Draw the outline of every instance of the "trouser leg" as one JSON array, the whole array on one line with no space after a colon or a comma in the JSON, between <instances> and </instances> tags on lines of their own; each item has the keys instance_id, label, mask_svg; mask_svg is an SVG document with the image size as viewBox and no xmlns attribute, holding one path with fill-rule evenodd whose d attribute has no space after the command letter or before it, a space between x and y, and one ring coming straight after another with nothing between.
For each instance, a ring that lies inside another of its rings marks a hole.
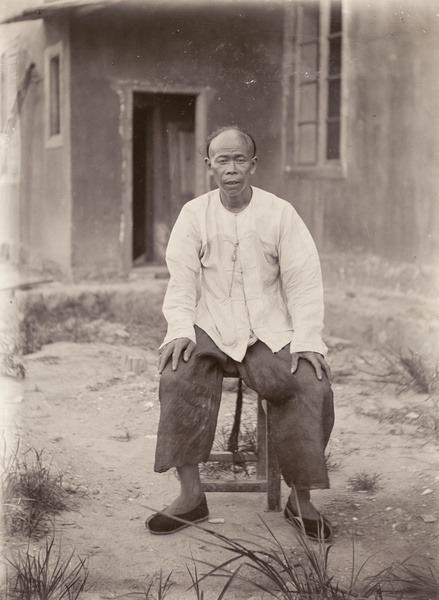
<instances>
[{"instance_id":1,"label":"trouser leg","mask_svg":"<svg viewBox=\"0 0 439 600\"><path fill-rule=\"evenodd\" d=\"M222 390L223 371L227 361L227 356L219 350L205 332L196 327L197 343L189 362L180 359L177 371L172 371L170 360L161 375L159 391L159 396L161 409L157 440L155 463L155 471L163 472L172 467L179 467L207 461L213 444Z\"/></svg>"},{"instance_id":2,"label":"trouser leg","mask_svg":"<svg viewBox=\"0 0 439 600\"><path fill-rule=\"evenodd\" d=\"M313 367L308 361L301 359L296 373L291 375L291 358L288 346L277 353L273 353L266 345L259 341L249 348L242 363L238 363L238 368L245 383L272 404L272 419L277 455L283 477L289 486L294 485L299 490L322 489L330 487L324 452L334 423L333 396L331 388L325 374L322 381L318 381Z\"/></svg>"}]
</instances>

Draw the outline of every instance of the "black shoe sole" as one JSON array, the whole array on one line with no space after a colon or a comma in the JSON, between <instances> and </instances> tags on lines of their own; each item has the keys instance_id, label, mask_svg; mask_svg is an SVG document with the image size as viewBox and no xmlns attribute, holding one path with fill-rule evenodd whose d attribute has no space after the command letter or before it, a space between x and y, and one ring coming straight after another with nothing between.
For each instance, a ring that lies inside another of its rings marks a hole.
<instances>
[{"instance_id":1,"label":"black shoe sole","mask_svg":"<svg viewBox=\"0 0 439 600\"><path fill-rule=\"evenodd\" d=\"M148 522L156 515L152 515L146 520L145 525L149 532L154 535L169 535L177 532L187 527L189 527L193 524L197 524L205 521L209 519L209 515L196 520L190 522L184 523L175 520L176 528L169 531L155 531L149 528Z\"/></svg>"}]
</instances>

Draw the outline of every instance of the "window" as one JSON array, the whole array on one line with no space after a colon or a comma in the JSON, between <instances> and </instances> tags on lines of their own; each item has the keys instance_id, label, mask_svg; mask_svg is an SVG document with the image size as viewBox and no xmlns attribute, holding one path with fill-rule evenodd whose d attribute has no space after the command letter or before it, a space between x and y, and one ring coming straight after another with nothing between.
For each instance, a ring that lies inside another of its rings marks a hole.
<instances>
[{"instance_id":1,"label":"window","mask_svg":"<svg viewBox=\"0 0 439 600\"><path fill-rule=\"evenodd\" d=\"M298 165L315 165L318 160L318 147L319 85L319 5L314 2L309 5L302 6L300 12L300 32L297 56L297 83L298 93L297 136L297 147L298 151L297 160Z\"/></svg>"},{"instance_id":2,"label":"window","mask_svg":"<svg viewBox=\"0 0 439 600\"><path fill-rule=\"evenodd\" d=\"M328 41L329 53L328 51L327 100L326 120L327 124L326 141L326 159L331 160L340 159L341 92L342 54L342 23L341 2L331 2L330 11L330 19Z\"/></svg>"},{"instance_id":3,"label":"window","mask_svg":"<svg viewBox=\"0 0 439 600\"><path fill-rule=\"evenodd\" d=\"M48 47L45 52L45 91L46 113L46 145L50 147L54 146L58 146L62 143L63 123L62 98L63 86L63 60L62 45L59 43L55 45Z\"/></svg>"},{"instance_id":4,"label":"window","mask_svg":"<svg viewBox=\"0 0 439 600\"><path fill-rule=\"evenodd\" d=\"M339 176L343 174L343 139L342 106L343 102L342 83L342 8L340 0L309 0L293 5L291 19L286 19L286 64L292 72L290 77L286 80L290 89L286 96L288 104L286 110L287 114L286 143L287 171L299 172L304 174L330 176Z\"/></svg>"},{"instance_id":5,"label":"window","mask_svg":"<svg viewBox=\"0 0 439 600\"><path fill-rule=\"evenodd\" d=\"M50 58L49 79L50 77L49 88L49 130L50 136L58 135L61 132L60 127L60 56L57 55Z\"/></svg>"}]
</instances>

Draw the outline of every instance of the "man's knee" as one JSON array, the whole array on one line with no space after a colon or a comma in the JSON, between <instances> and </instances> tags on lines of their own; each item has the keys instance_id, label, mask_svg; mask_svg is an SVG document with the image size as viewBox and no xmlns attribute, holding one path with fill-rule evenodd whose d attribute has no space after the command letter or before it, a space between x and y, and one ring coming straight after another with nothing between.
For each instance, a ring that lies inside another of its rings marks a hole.
<instances>
[{"instance_id":1,"label":"man's knee","mask_svg":"<svg viewBox=\"0 0 439 600\"><path fill-rule=\"evenodd\" d=\"M180 381L184 379L183 369L177 370L173 372L171 362L169 360L160 376L159 385L159 396L164 392L166 393L170 389L178 387Z\"/></svg>"},{"instance_id":2,"label":"man's knee","mask_svg":"<svg viewBox=\"0 0 439 600\"><path fill-rule=\"evenodd\" d=\"M333 393L328 379L325 373L322 373L322 380L318 379L317 373L313 365L308 361L304 359L300 359L297 371L293 376L300 391L316 396L320 395L326 399L332 398Z\"/></svg>"},{"instance_id":3,"label":"man's knee","mask_svg":"<svg viewBox=\"0 0 439 600\"><path fill-rule=\"evenodd\" d=\"M159 391L159 398L162 405L177 403L183 406L190 406L204 409L210 404L219 402L221 395L222 372L220 367L216 367L212 364L209 369L198 368L202 365L195 365L193 356L187 363L183 363L174 371L169 363L165 368L160 378Z\"/></svg>"}]
</instances>

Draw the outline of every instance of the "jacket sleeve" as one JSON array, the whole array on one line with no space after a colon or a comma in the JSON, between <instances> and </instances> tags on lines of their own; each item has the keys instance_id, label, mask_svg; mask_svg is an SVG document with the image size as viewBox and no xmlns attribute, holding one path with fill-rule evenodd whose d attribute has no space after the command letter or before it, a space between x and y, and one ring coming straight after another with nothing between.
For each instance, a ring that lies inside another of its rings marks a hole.
<instances>
[{"instance_id":1,"label":"jacket sleeve","mask_svg":"<svg viewBox=\"0 0 439 600\"><path fill-rule=\"evenodd\" d=\"M173 340L184 337L188 338L195 343L196 339L194 327L197 295L201 265L200 260L201 239L198 231L196 215L189 203L183 207L171 233L166 252L166 262L170 275L170 279L164 300L163 313L168 324L167 334L161 347Z\"/></svg>"},{"instance_id":2,"label":"jacket sleeve","mask_svg":"<svg viewBox=\"0 0 439 600\"><path fill-rule=\"evenodd\" d=\"M328 350L322 339L324 310L322 277L319 256L314 242L305 224L295 210L290 204L286 204L281 219L279 237L279 262L283 293L292 322L293 330L290 352L312 351L325 355Z\"/></svg>"}]
</instances>

